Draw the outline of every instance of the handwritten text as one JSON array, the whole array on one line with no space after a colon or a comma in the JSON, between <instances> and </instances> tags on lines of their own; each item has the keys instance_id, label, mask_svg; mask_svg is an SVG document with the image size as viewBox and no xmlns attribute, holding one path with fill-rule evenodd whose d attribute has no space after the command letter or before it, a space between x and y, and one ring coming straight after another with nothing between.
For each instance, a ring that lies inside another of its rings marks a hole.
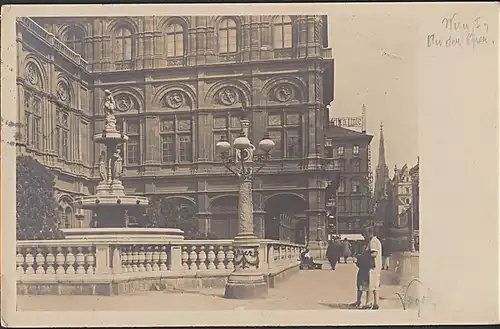
<instances>
[{"instance_id":1,"label":"handwritten text","mask_svg":"<svg viewBox=\"0 0 500 329\"><path fill-rule=\"evenodd\" d=\"M477 17L467 20L461 19L457 13L455 13L447 17L442 18L441 22L442 30L437 32L428 34L426 38L426 43L428 48L434 47L443 48L470 48L475 49L480 46L495 43L495 41L492 37L488 35L489 31L489 24L481 17Z\"/></svg>"}]
</instances>

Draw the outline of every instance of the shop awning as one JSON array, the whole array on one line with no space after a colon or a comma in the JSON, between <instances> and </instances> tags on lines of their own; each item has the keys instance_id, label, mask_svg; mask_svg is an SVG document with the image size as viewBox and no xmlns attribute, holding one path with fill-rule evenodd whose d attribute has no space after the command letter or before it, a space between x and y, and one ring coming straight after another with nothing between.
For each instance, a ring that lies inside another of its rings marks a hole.
<instances>
[{"instance_id":1,"label":"shop awning","mask_svg":"<svg viewBox=\"0 0 500 329\"><path fill-rule=\"evenodd\" d=\"M364 240L364 238L362 234L341 234L340 236L342 240L346 239L352 241L357 241Z\"/></svg>"}]
</instances>

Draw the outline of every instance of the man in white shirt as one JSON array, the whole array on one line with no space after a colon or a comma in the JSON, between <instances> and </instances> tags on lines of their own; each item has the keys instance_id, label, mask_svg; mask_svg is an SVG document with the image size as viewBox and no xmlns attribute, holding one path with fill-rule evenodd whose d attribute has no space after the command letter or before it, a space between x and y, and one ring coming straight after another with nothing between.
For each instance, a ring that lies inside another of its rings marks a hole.
<instances>
[{"instance_id":1,"label":"man in white shirt","mask_svg":"<svg viewBox=\"0 0 500 329\"><path fill-rule=\"evenodd\" d=\"M374 235L374 231L372 227L370 227L365 230L364 234L365 238L368 242L367 248L368 248L371 254L373 262L372 267L369 272L368 300L369 302L366 308L379 309L378 300L378 293L380 286L380 281L382 266L382 246L380 240Z\"/></svg>"}]
</instances>

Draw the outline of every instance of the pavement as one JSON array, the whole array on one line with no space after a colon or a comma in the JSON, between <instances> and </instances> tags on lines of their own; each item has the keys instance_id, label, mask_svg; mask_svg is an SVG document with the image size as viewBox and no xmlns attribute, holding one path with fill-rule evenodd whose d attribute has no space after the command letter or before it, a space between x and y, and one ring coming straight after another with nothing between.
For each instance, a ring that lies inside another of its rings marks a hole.
<instances>
[{"instance_id":1,"label":"pavement","mask_svg":"<svg viewBox=\"0 0 500 329\"><path fill-rule=\"evenodd\" d=\"M333 272L328 265L323 266L323 270L307 270L298 272L279 284L274 288L269 288L268 298L253 300L233 300L223 298L224 289L212 288L189 290L150 291L142 293L117 296L53 296L47 295L33 296L21 295L17 296L17 311L166 311L182 311L263 310L309 310L334 309L347 309L349 304L355 301L356 291L355 285L357 268L353 263L339 264ZM402 307L396 292L402 291L399 286L382 285L379 304L381 309L401 309Z\"/></svg>"}]
</instances>

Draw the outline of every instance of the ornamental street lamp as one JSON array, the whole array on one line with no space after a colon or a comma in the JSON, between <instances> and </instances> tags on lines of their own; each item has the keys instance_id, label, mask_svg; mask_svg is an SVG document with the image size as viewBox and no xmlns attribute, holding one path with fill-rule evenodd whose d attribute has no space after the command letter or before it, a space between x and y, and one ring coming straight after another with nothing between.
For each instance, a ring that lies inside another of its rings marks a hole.
<instances>
[{"instance_id":1,"label":"ornamental street lamp","mask_svg":"<svg viewBox=\"0 0 500 329\"><path fill-rule=\"evenodd\" d=\"M229 276L225 289L225 298L246 299L263 297L267 295L268 287L263 275L258 269L260 240L254 235L253 218L252 183L254 176L265 166L265 162L269 159L269 154L275 145L267 132L258 145L263 154L254 154L255 149L248 137L249 120L244 115L240 120L242 130L240 134L234 141L232 147L224 134L216 145L216 151L220 156L225 167L236 176L239 183L238 214L238 232L233 242L235 270ZM236 149L236 161L233 161L230 155L231 148Z\"/></svg>"}]
</instances>

